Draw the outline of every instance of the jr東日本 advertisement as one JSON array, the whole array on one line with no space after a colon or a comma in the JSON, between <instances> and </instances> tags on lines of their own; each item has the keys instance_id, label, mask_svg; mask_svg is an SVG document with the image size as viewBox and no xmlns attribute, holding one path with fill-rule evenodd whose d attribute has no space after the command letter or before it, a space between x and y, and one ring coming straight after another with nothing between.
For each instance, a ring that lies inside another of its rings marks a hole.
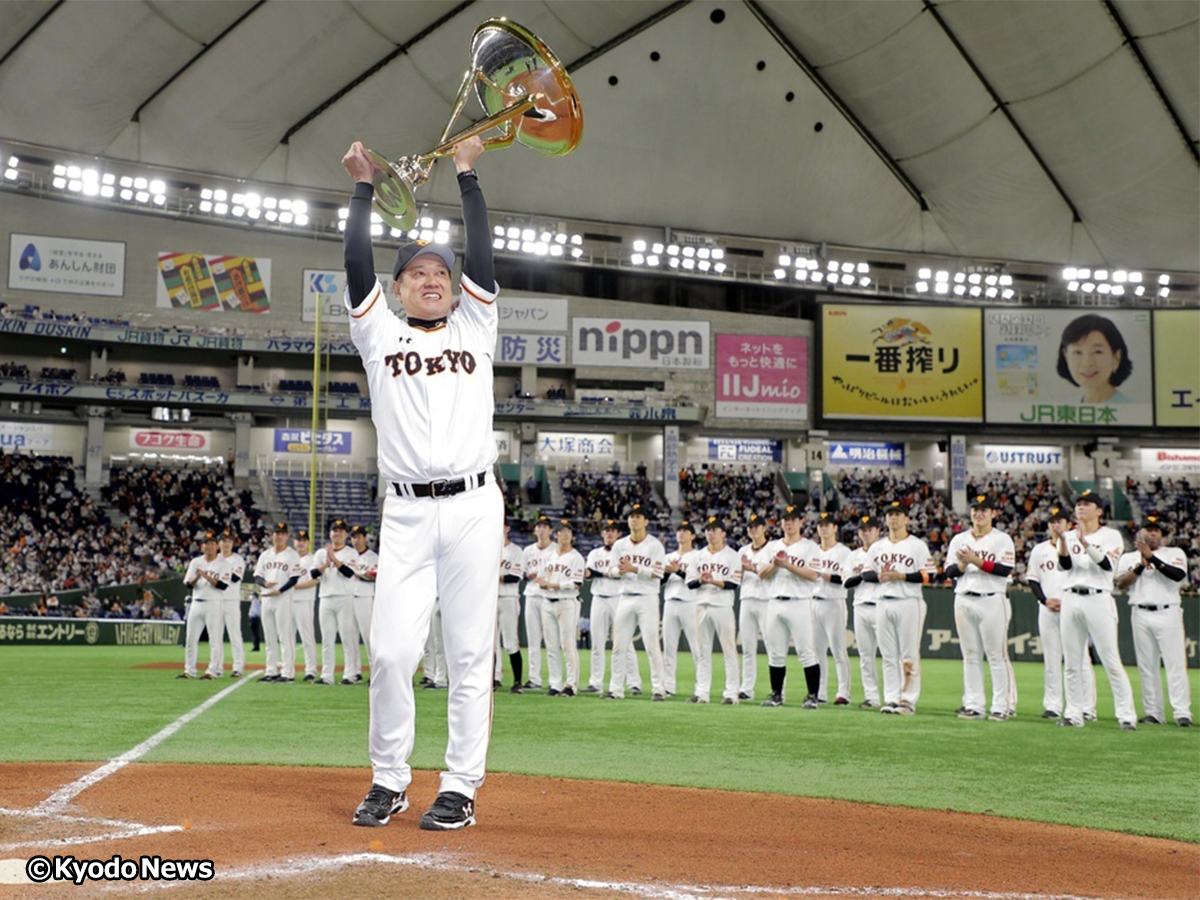
<instances>
[{"instance_id":1,"label":"jr\u6771\u65e5\u672c advertisement","mask_svg":"<svg viewBox=\"0 0 1200 900\"><path fill-rule=\"evenodd\" d=\"M728 418L765 419L800 422L808 419L808 386L807 382L808 350L807 338L802 336L738 335L718 334L716 338L716 417Z\"/></svg>"},{"instance_id":2,"label":"jr\u6771\u65e5\u672c advertisement","mask_svg":"<svg viewBox=\"0 0 1200 900\"><path fill-rule=\"evenodd\" d=\"M157 306L161 308L216 312L266 313L270 310L270 289L271 263L269 259L242 256L212 255L191 252L165 251L158 254Z\"/></svg>"},{"instance_id":3,"label":"jr\u6771\u65e5\u672c advertisement","mask_svg":"<svg viewBox=\"0 0 1200 900\"><path fill-rule=\"evenodd\" d=\"M1039 425L1120 426L1153 424L1150 316L1148 311L1122 310L1082 311L1078 309L1003 310L987 309L985 315L985 342L988 422Z\"/></svg>"},{"instance_id":4,"label":"jr\u6771\u65e5\u672c advertisement","mask_svg":"<svg viewBox=\"0 0 1200 900\"><path fill-rule=\"evenodd\" d=\"M1200 427L1200 353L1196 352L1200 332L1200 310L1192 309L1182 310L1158 310L1153 313L1154 341L1156 422L1159 426Z\"/></svg>"},{"instance_id":5,"label":"jr\u6771\u65e5\u672c advertisement","mask_svg":"<svg viewBox=\"0 0 1200 900\"><path fill-rule=\"evenodd\" d=\"M972 308L825 303L821 309L822 383L823 416L835 419L897 419L931 421L979 422L983 416L983 398L980 332L981 310Z\"/></svg>"}]
</instances>

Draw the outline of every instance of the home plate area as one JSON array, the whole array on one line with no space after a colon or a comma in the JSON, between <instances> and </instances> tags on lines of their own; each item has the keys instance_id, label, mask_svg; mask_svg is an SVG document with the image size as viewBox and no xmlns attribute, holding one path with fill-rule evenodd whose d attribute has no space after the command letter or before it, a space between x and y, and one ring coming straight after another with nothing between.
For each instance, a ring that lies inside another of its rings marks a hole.
<instances>
[{"instance_id":1,"label":"home plate area","mask_svg":"<svg viewBox=\"0 0 1200 900\"><path fill-rule=\"evenodd\" d=\"M698 899L779 897L930 898L1196 898L1200 847L1179 842L963 813L907 809L774 795L492 774L477 799L479 826L460 832L420 832L416 821L437 793L437 773L417 772L409 794L412 808L381 829L351 826L352 811L369 785L367 770L133 763L79 792L64 809L40 808L49 797L96 766L40 763L0 765L0 897L87 896L119 897L166 891L190 898L457 897L469 898L556 897ZM38 855L105 861L113 859L212 860L215 875L210 881L85 881L81 886L24 883L24 861Z\"/></svg>"}]
</instances>

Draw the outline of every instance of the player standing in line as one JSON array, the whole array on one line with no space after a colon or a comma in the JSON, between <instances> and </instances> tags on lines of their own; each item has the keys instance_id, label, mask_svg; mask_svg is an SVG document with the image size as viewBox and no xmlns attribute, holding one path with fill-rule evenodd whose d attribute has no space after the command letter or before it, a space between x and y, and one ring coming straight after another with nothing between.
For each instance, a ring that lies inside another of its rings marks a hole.
<instances>
[{"instance_id":1,"label":"player standing in line","mask_svg":"<svg viewBox=\"0 0 1200 900\"><path fill-rule=\"evenodd\" d=\"M1014 672L1008 656L1008 634L1012 608L1006 591L1009 577L1015 565L1015 548L1011 536L993 526L998 513L994 499L979 493L970 506L971 529L955 534L947 547L945 576L956 581L954 612L963 661L963 702L957 713L959 718L1005 721L1016 714L1017 690ZM989 713L985 713L984 655L989 665L993 689Z\"/></svg>"},{"instance_id":2,"label":"player standing in line","mask_svg":"<svg viewBox=\"0 0 1200 900\"><path fill-rule=\"evenodd\" d=\"M838 526L832 513L820 512L817 524L819 548L815 567L821 578L816 583L812 604L814 616L814 643L822 674L818 697L819 702L825 702L827 673L826 654L831 650L838 684L835 705L848 707L852 691L850 662L845 640L847 622L846 589L843 584L848 572L847 564L851 550L838 540Z\"/></svg>"},{"instance_id":3,"label":"player standing in line","mask_svg":"<svg viewBox=\"0 0 1200 900\"><path fill-rule=\"evenodd\" d=\"M524 618L529 655L529 675L523 687L528 690L541 690L543 685L542 678L543 643L542 616L546 592L536 582L546 557L552 552L554 546L551 540L551 524L548 517L539 515L534 524L535 543L524 548L525 605Z\"/></svg>"},{"instance_id":4,"label":"player standing in line","mask_svg":"<svg viewBox=\"0 0 1200 900\"><path fill-rule=\"evenodd\" d=\"M1160 660L1165 670L1169 698L1176 724L1183 727L1192 726L1191 697L1187 668L1185 635L1182 617L1181 590L1187 576L1187 559L1184 550L1164 544L1163 527L1157 516L1151 515L1142 524L1134 550L1121 556L1117 567L1116 586L1129 591L1129 603L1132 609L1132 631L1140 677L1144 716L1137 721L1152 724L1166 724L1161 679L1159 674Z\"/></svg>"},{"instance_id":5,"label":"player standing in line","mask_svg":"<svg viewBox=\"0 0 1200 900\"><path fill-rule=\"evenodd\" d=\"M870 567L869 548L879 539L879 528L877 520L864 514L858 521L858 534L860 546L851 553L846 564L849 575L844 584L853 591L854 632L859 653L860 673L865 698L858 706L864 709L879 708L881 703L876 658L878 646L877 616L879 584L862 581L862 573Z\"/></svg>"},{"instance_id":6,"label":"player standing in line","mask_svg":"<svg viewBox=\"0 0 1200 900\"><path fill-rule=\"evenodd\" d=\"M553 553L545 557L538 583L545 593L545 602L543 606L543 631L547 649L549 683L548 696L576 696L578 688L579 658L577 641L578 603L579 591L584 577L585 561L581 554L572 546L573 532L569 520L562 518L555 533L556 545Z\"/></svg>"},{"instance_id":7,"label":"player standing in line","mask_svg":"<svg viewBox=\"0 0 1200 900\"><path fill-rule=\"evenodd\" d=\"M747 523L747 531L750 541L740 549L742 575L739 596L738 630L742 649L742 673L738 700L753 700L757 678L758 643L760 634L765 645L767 637L767 609L769 602L767 587L757 573L769 561L766 554L766 522L757 514L751 514Z\"/></svg>"},{"instance_id":8,"label":"player standing in line","mask_svg":"<svg viewBox=\"0 0 1200 900\"><path fill-rule=\"evenodd\" d=\"M520 606L519 587L523 570L523 550L509 540L510 525L506 522L504 526L504 541L501 555L498 586L499 596L495 657L494 688L500 688L503 674L501 650L508 655L513 673L512 693L522 693L523 662L519 642L519 610Z\"/></svg>"},{"instance_id":9,"label":"player standing in line","mask_svg":"<svg viewBox=\"0 0 1200 900\"><path fill-rule=\"evenodd\" d=\"M879 582L878 633L883 660L884 702L880 712L886 714L915 715L921 687L920 653L926 609L922 588L936 571L926 543L908 532L909 517L903 505L896 500L886 508L885 519L888 535L873 544L869 552L871 565L863 574L863 580Z\"/></svg>"},{"instance_id":10,"label":"player standing in line","mask_svg":"<svg viewBox=\"0 0 1200 900\"><path fill-rule=\"evenodd\" d=\"M684 635L694 662L696 654L698 613L696 592L687 585L696 576L694 567L697 551L694 546L695 534L693 526L689 520L683 520L676 531L677 549L667 556L664 571L664 601L662 617L664 672L664 694L668 697L675 696L678 649L680 633Z\"/></svg>"},{"instance_id":11,"label":"player standing in line","mask_svg":"<svg viewBox=\"0 0 1200 900\"><path fill-rule=\"evenodd\" d=\"M221 605L224 628L229 637L232 659L231 678L242 678L245 665L245 649L242 631L242 614L241 591L246 565L242 556L233 551L234 533L227 529L218 536L219 562L221 573ZM219 654L217 668L212 674L219 678L223 673L223 639L218 628L217 639ZM213 636L210 630L210 641Z\"/></svg>"},{"instance_id":12,"label":"player standing in line","mask_svg":"<svg viewBox=\"0 0 1200 900\"><path fill-rule=\"evenodd\" d=\"M337 644L339 632L343 650L343 676L340 683L347 685L355 684L359 659L357 631L354 612L355 572L346 562L356 554L346 543L349 528L344 520L336 519L329 526L329 543L314 554L314 566L309 575L319 580L319 617L322 642L321 646L322 668L321 678L314 684L331 685L335 683Z\"/></svg>"},{"instance_id":13,"label":"player standing in line","mask_svg":"<svg viewBox=\"0 0 1200 900\"><path fill-rule=\"evenodd\" d=\"M1063 532L1058 542L1058 566L1065 576L1061 621L1065 667L1066 700L1064 714L1058 725L1084 727L1085 688L1082 670L1088 664L1087 641L1090 636L1106 672L1121 730L1136 731L1136 714L1130 681L1120 658L1118 639L1118 615L1112 591L1116 566L1124 550L1124 541L1118 531L1101 525L1103 510L1101 497L1088 489L1075 500L1075 528Z\"/></svg>"},{"instance_id":14,"label":"player standing in line","mask_svg":"<svg viewBox=\"0 0 1200 900\"><path fill-rule=\"evenodd\" d=\"M605 679L606 647L611 632L615 636L614 626L616 610L621 591L621 575L618 561L612 550L620 533L616 520L607 519L601 529L602 545L591 549L585 563L585 577L590 580L591 594L590 616L592 640L589 682L584 693L602 693ZM632 637L627 658L627 681L632 693L641 693L641 679L636 652L632 649Z\"/></svg>"},{"instance_id":15,"label":"player standing in line","mask_svg":"<svg viewBox=\"0 0 1200 900\"><path fill-rule=\"evenodd\" d=\"M407 313L403 319L389 310L375 274L370 237L373 163L357 141L342 161L356 183L344 234L351 337L360 353L368 377L381 478L392 487L384 503L380 536L379 591L372 621L369 752L373 767L373 785L353 816L359 825L382 825L405 807L415 729L413 683L436 602L442 607L449 685L447 707L448 741L438 797L419 823L426 830L460 829L475 824L475 794L484 782L493 703L492 678L504 505L493 471L498 452L493 434L495 349L498 327L497 294L486 205L473 166L485 147L477 136L454 147L454 162L461 195L465 242L460 291L453 291L451 272L455 259L450 248L416 241L400 247L393 269L392 291Z\"/></svg>"},{"instance_id":16,"label":"player standing in line","mask_svg":"<svg viewBox=\"0 0 1200 900\"><path fill-rule=\"evenodd\" d=\"M714 634L719 640L724 660L725 682L722 703L726 705L738 704L739 671L734 612L735 590L742 580L742 560L738 552L726 544L726 530L723 522L718 516L711 516L705 522L706 546L697 552L689 569L691 579L688 585L696 592L698 609L696 663L696 690L689 702L708 703L711 694L713 642Z\"/></svg>"},{"instance_id":17,"label":"player standing in line","mask_svg":"<svg viewBox=\"0 0 1200 900\"><path fill-rule=\"evenodd\" d=\"M601 698L623 699L630 657L637 658L633 645L634 628L640 629L649 660L653 701L665 701L662 651L659 642L659 589L664 570L666 554L661 542L647 531L648 520L641 504L633 504L628 515L629 535L615 542L613 553L617 558L622 590L614 620L614 637L609 690Z\"/></svg>"},{"instance_id":18,"label":"player standing in line","mask_svg":"<svg viewBox=\"0 0 1200 900\"><path fill-rule=\"evenodd\" d=\"M1071 515L1059 507L1052 507L1048 525L1048 539L1036 545L1031 552L1028 560L1026 578L1030 588L1039 603L1038 622L1044 667L1043 711L1040 717L1056 719L1062 717L1064 696L1063 643L1060 623L1065 574L1059 570L1057 547L1061 536L1071 523ZM1084 721L1096 720L1096 698L1095 673L1091 664L1082 667L1084 686Z\"/></svg>"},{"instance_id":19,"label":"player standing in line","mask_svg":"<svg viewBox=\"0 0 1200 900\"><path fill-rule=\"evenodd\" d=\"M812 599L820 575L816 568L820 548L800 533L800 511L794 506L787 506L782 514L783 537L768 544L764 551L767 561L759 570L769 596L767 619L767 644L771 689L771 694L762 705L768 707L783 706L789 645L794 645L805 676L807 695L801 706L806 709L818 709L820 666L815 650Z\"/></svg>"},{"instance_id":20,"label":"player standing in line","mask_svg":"<svg viewBox=\"0 0 1200 900\"><path fill-rule=\"evenodd\" d=\"M295 649L292 596L291 591L300 580L308 575L301 567L300 557L296 550L290 547L287 523L278 523L272 534L272 547L262 552L255 563L254 581L261 586L262 611L266 637L266 660L265 673L259 680L263 682L292 683L295 679L294 655Z\"/></svg>"},{"instance_id":21,"label":"player standing in line","mask_svg":"<svg viewBox=\"0 0 1200 900\"><path fill-rule=\"evenodd\" d=\"M223 619L221 607L221 574L216 535L209 530L202 536L200 544L202 553L191 560L185 574L184 583L191 591L191 602L187 612L185 630L185 670L175 677L183 679L193 679L197 677L197 660L200 635L207 628L212 633L221 634ZM207 679L214 677L211 673L218 656L219 641L210 638L209 645L210 654L209 669L202 678Z\"/></svg>"},{"instance_id":22,"label":"player standing in line","mask_svg":"<svg viewBox=\"0 0 1200 900\"><path fill-rule=\"evenodd\" d=\"M378 554L369 547L367 527L361 525L357 525L352 528L350 535L351 543L357 555L347 561L355 575L354 609L356 629L361 639L366 652L368 668L370 666L371 654L370 635L375 596L377 571L379 562ZM357 644L354 655L358 656ZM355 680L362 681L361 675ZM361 661L358 666L361 672Z\"/></svg>"},{"instance_id":23,"label":"player standing in line","mask_svg":"<svg viewBox=\"0 0 1200 900\"><path fill-rule=\"evenodd\" d=\"M296 532L294 546L299 557L303 573L300 580L292 591L292 602L293 618L303 650L305 671L304 682L313 682L318 676L318 659L315 642L314 625L315 602L319 580L310 574L315 567L315 558L310 549L310 538L307 530L301 529Z\"/></svg>"}]
</instances>

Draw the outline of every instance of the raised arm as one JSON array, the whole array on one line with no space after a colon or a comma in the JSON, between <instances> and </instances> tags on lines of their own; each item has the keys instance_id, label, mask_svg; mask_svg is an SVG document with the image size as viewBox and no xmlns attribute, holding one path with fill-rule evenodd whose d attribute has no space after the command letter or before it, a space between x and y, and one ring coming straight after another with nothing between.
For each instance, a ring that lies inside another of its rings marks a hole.
<instances>
[{"instance_id":1,"label":"raised arm","mask_svg":"<svg viewBox=\"0 0 1200 900\"><path fill-rule=\"evenodd\" d=\"M482 140L476 137L460 143L455 149L454 159L460 191L464 225L464 247L463 272L472 282L485 290L493 292L498 289L495 277L490 228L486 203L473 165L483 152Z\"/></svg>"},{"instance_id":2,"label":"raised arm","mask_svg":"<svg viewBox=\"0 0 1200 900\"><path fill-rule=\"evenodd\" d=\"M370 233L372 200L374 189L372 178L374 168L361 142L355 141L342 160L342 165L355 181L354 191L350 200L344 235L344 260L349 298L352 306L357 307L371 291L375 281L373 252Z\"/></svg>"}]
</instances>

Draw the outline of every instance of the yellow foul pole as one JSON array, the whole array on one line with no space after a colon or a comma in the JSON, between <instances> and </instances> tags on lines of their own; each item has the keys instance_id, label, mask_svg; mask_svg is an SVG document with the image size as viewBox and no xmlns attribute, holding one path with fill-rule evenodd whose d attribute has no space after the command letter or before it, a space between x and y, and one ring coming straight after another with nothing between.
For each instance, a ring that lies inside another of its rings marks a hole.
<instances>
[{"instance_id":1,"label":"yellow foul pole","mask_svg":"<svg viewBox=\"0 0 1200 900\"><path fill-rule=\"evenodd\" d=\"M311 542L310 546L315 548L318 539L315 527L316 519L317 487L318 439L320 389L321 303L318 297L315 307L315 321L311 403L312 409L310 431L310 494L308 516L308 530Z\"/></svg>"}]
</instances>

